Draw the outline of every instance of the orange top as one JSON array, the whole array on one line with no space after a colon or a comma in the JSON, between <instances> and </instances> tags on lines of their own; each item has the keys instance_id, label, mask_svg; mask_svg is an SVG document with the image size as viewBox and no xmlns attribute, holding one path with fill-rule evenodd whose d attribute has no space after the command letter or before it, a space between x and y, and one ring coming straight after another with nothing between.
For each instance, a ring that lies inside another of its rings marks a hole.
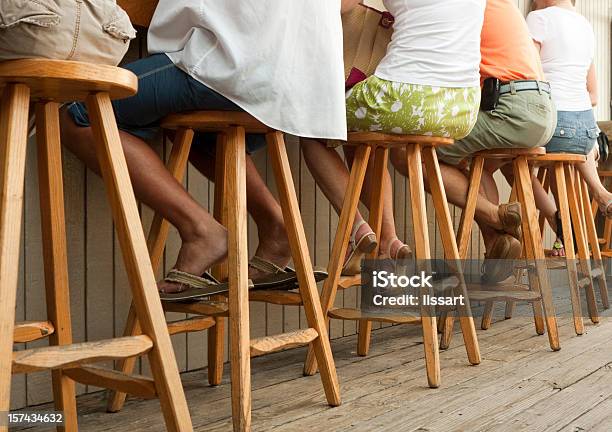
<instances>
[{"instance_id":1,"label":"orange top","mask_svg":"<svg viewBox=\"0 0 612 432\"><path fill-rule=\"evenodd\" d=\"M530 35L525 20L513 0L487 0L481 37L481 63L480 67L481 83L487 78L492 77L505 81L516 80L543 80L544 76L539 55Z\"/></svg>"}]
</instances>

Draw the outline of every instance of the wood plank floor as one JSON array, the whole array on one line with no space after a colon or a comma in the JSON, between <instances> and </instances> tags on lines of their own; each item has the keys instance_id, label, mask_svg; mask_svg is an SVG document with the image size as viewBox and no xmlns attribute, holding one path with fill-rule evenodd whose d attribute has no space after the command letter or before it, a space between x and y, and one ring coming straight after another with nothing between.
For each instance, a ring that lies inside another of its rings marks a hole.
<instances>
[{"instance_id":1,"label":"wood plank floor","mask_svg":"<svg viewBox=\"0 0 612 432\"><path fill-rule=\"evenodd\" d=\"M504 320L501 305L496 311L497 320L488 331L478 331L483 360L479 366L469 366L460 335L456 334L450 349L441 353L442 386L438 389L427 388L419 328L404 326L387 327L374 332L369 357L356 357L356 337L346 337L332 342L342 390L343 406L330 409L326 404L318 376L302 378L301 371L305 350L299 349L253 359L253 431L324 431L543 431L612 431L612 313L605 310L598 326L585 319L586 329L584 336L575 336L567 298L556 298L562 349L558 352L550 351L547 336L537 336L526 306L517 308L515 319ZM89 432L108 431L150 432L163 431L164 425L157 401L130 400L122 412L110 415L104 412L104 392L79 398L80 430ZM213 389L206 386L206 372L202 370L184 374L183 379L195 429L199 431L230 431L231 427L228 374L222 385ZM20 428L15 430L49 430ZM49 409L48 405L34 409Z\"/></svg>"}]
</instances>

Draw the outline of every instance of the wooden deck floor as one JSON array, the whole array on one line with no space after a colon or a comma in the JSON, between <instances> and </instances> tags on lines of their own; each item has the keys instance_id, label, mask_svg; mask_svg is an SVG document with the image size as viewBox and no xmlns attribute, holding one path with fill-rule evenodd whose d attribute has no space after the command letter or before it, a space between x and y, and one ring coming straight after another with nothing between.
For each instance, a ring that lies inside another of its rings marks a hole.
<instances>
[{"instance_id":1,"label":"wooden deck floor","mask_svg":"<svg viewBox=\"0 0 612 432\"><path fill-rule=\"evenodd\" d=\"M373 332L371 353L367 358L355 356L356 337L349 337L334 341L333 346L342 390L343 406L331 409L326 405L318 376L302 377L301 368L305 350L300 349L253 359L253 431L260 431L415 431L612 431L612 312L605 311L599 325L592 325L587 319L585 335L576 336L569 318L569 305L564 301L558 308L562 349L558 353L549 350L547 337L535 335L533 322L523 314L512 319L498 321L488 331L478 331L483 360L479 366L469 366L460 337L456 336L450 349L441 353L442 385L439 389L427 389L419 328L400 326L390 327ZM80 430L90 432L107 431L152 432L165 430L157 401L130 400L122 413L110 414L104 413L104 393L79 398ZM206 387L206 371L197 371L182 375L195 429L199 431L231 431L228 377L226 373L223 385L215 388Z\"/></svg>"}]
</instances>

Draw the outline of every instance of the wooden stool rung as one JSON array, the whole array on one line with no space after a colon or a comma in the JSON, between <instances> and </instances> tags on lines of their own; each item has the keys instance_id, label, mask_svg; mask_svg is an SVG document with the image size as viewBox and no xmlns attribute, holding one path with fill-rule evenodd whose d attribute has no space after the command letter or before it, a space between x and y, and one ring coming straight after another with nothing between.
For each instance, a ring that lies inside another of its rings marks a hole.
<instances>
[{"instance_id":1,"label":"wooden stool rung","mask_svg":"<svg viewBox=\"0 0 612 432\"><path fill-rule=\"evenodd\" d=\"M339 282L337 286L338 289L346 289L357 286L361 286L361 275L356 275L352 276L342 276L340 277Z\"/></svg>"},{"instance_id":2,"label":"wooden stool rung","mask_svg":"<svg viewBox=\"0 0 612 432\"><path fill-rule=\"evenodd\" d=\"M534 291L470 291L470 300L475 301L539 301L541 298L540 294Z\"/></svg>"},{"instance_id":3,"label":"wooden stool rung","mask_svg":"<svg viewBox=\"0 0 612 432\"><path fill-rule=\"evenodd\" d=\"M60 369L81 364L139 356L150 351L153 346L153 342L148 336L140 335L105 340L93 342L87 342L68 345L44 347L13 352L12 373L28 373L41 370L52 369Z\"/></svg>"},{"instance_id":4,"label":"wooden stool rung","mask_svg":"<svg viewBox=\"0 0 612 432\"><path fill-rule=\"evenodd\" d=\"M79 383L123 392L145 399L153 399L158 396L153 379L140 375L129 375L118 371L96 366L85 366L83 367L64 369L64 374Z\"/></svg>"},{"instance_id":5,"label":"wooden stool rung","mask_svg":"<svg viewBox=\"0 0 612 432\"><path fill-rule=\"evenodd\" d=\"M196 317L192 317L187 319L170 322L168 324L168 330L170 335L200 331L213 327L216 323L214 317L204 316L200 316Z\"/></svg>"},{"instance_id":6,"label":"wooden stool rung","mask_svg":"<svg viewBox=\"0 0 612 432\"><path fill-rule=\"evenodd\" d=\"M337 309L330 309L328 312L328 316L335 319L349 320L358 321L363 320L379 322L384 322L396 324L421 324L421 316L393 315L373 314L365 313L358 309L350 308L339 308Z\"/></svg>"},{"instance_id":7,"label":"wooden stool rung","mask_svg":"<svg viewBox=\"0 0 612 432\"><path fill-rule=\"evenodd\" d=\"M212 316L227 316L229 308L227 301L217 301L201 300L203 301L189 302L161 302L165 312L176 312Z\"/></svg>"},{"instance_id":8,"label":"wooden stool rung","mask_svg":"<svg viewBox=\"0 0 612 432\"><path fill-rule=\"evenodd\" d=\"M255 290L249 292L249 300L251 301L262 302L280 305L284 305L299 306L303 305L302 297L300 293L296 292L276 290Z\"/></svg>"},{"instance_id":9,"label":"wooden stool rung","mask_svg":"<svg viewBox=\"0 0 612 432\"><path fill-rule=\"evenodd\" d=\"M14 329L14 343L25 343L30 342L47 337L54 333L55 331L53 324L48 321L24 321L26 322L16 323Z\"/></svg>"},{"instance_id":10,"label":"wooden stool rung","mask_svg":"<svg viewBox=\"0 0 612 432\"><path fill-rule=\"evenodd\" d=\"M251 340L250 345L250 351L251 357L255 357L304 345L308 344L320 336L314 328L308 328L277 335L258 338Z\"/></svg>"}]
</instances>

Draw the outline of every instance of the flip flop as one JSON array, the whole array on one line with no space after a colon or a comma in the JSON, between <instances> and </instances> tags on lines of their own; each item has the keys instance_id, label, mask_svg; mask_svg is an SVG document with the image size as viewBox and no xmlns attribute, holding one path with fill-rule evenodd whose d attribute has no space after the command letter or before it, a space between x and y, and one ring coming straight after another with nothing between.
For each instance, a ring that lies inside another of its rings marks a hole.
<instances>
[{"instance_id":1,"label":"flip flop","mask_svg":"<svg viewBox=\"0 0 612 432\"><path fill-rule=\"evenodd\" d=\"M364 256L372 252L378 245L375 233L372 231L366 233L356 242L355 236L357 232L362 225L366 224L366 220L361 220L354 228L349 241L350 254L348 256L342 269L341 275L346 276L353 276L361 273L361 262Z\"/></svg>"},{"instance_id":2,"label":"flip flop","mask_svg":"<svg viewBox=\"0 0 612 432\"><path fill-rule=\"evenodd\" d=\"M522 244L515 238L507 234L501 234L495 241L490 251L486 254L482 267L482 281L485 283L495 284L505 280L513 274L514 270L514 266L512 262L508 262L519 258L522 251Z\"/></svg>"},{"instance_id":3,"label":"flip flop","mask_svg":"<svg viewBox=\"0 0 612 432\"><path fill-rule=\"evenodd\" d=\"M249 266L263 272L264 274L253 280L254 289L280 289L291 290L297 288L299 284L296 272L294 269L288 266L282 268L273 263L258 256L254 256L249 263ZM326 271L321 269L315 268L313 271L316 283L326 279L328 275Z\"/></svg>"},{"instance_id":4,"label":"flip flop","mask_svg":"<svg viewBox=\"0 0 612 432\"><path fill-rule=\"evenodd\" d=\"M197 276L192 274L175 269L169 271L164 280L167 282L171 282L180 284L186 288L178 292L168 293L160 292L160 297L162 301L171 302L179 302L200 300L216 294L220 294L228 292L228 284L220 282L207 272L201 276ZM250 286L253 284L250 281Z\"/></svg>"}]
</instances>

